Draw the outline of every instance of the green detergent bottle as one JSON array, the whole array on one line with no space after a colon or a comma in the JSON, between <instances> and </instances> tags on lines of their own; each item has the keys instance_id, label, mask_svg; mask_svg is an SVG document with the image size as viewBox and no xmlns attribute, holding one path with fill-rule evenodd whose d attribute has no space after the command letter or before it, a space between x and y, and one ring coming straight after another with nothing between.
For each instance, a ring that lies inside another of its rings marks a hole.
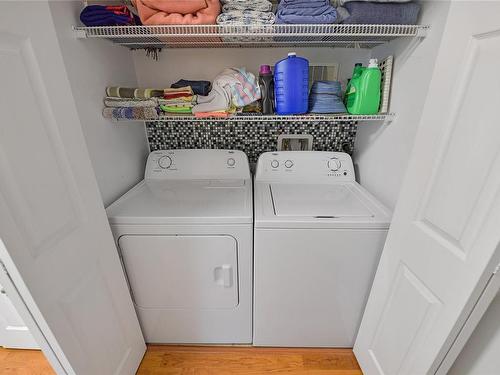
<instances>
[{"instance_id":1,"label":"green detergent bottle","mask_svg":"<svg viewBox=\"0 0 500 375\"><path fill-rule=\"evenodd\" d=\"M366 68L355 66L353 76L346 89L346 108L350 114L361 115L369 115L378 113L380 102L381 76L381 72L378 66L378 61L375 59L371 59L368 67Z\"/></svg>"}]
</instances>

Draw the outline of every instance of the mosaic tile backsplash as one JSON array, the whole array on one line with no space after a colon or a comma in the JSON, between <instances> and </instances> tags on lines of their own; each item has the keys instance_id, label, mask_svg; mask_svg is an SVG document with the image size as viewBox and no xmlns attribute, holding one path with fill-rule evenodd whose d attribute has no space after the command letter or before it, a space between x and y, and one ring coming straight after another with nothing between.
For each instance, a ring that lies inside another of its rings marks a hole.
<instances>
[{"instance_id":1,"label":"mosaic tile backsplash","mask_svg":"<svg viewBox=\"0 0 500 375\"><path fill-rule=\"evenodd\" d=\"M253 118L251 120L247 119L213 120L196 121L184 120L146 122L146 127L150 151L166 149L233 149L240 150L246 153L251 163L255 163L262 152L277 151L277 139L280 134L308 134L313 136L313 150L322 151L342 151L351 154L353 150L357 127L356 121L313 120L296 122L288 121L263 121Z\"/></svg>"}]
</instances>

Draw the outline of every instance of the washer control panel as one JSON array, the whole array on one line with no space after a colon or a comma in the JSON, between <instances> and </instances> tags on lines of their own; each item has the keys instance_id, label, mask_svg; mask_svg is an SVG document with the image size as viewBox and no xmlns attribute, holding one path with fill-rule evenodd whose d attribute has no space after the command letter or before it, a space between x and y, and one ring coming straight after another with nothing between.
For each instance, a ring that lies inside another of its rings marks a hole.
<instances>
[{"instance_id":1,"label":"washer control panel","mask_svg":"<svg viewBox=\"0 0 500 375\"><path fill-rule=\"evenodd\" d=\"M351 157L347 153L335 152L311 151L281 151L263 153L260 157L257 164L256 175L256 180L288 180L308 182L311 181L354 181L355 177L354 169Z\"/></svg>"},{"instance_id":2,"label":"washer control panel","mask_svg":"<svg viewBox=\"0 0 500 375\"><path fill-rule=\"evenodd\" d=\"M243 179L250 178L250 172L248 160L246 154L240 151L230 150L202 150L195 149L191 150L164 150L151 152L148 158L145 173L145 179Z\"/></svg>"}]
</instances>

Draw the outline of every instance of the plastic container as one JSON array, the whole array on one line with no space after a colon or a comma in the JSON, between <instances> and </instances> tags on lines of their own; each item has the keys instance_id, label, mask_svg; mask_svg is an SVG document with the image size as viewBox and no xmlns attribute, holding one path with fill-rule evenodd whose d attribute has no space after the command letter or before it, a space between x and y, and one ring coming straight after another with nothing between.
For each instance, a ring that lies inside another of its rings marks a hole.
<instances>
[{"instance_id":1,"label":"plastic container","mask_svg":"<svg viewBox=\"0 0 500 375\"><path fill-rule=\"evenodd\" d=\"M371 59L368 67L366 68L355 66L352 79L350 81L346 90L346 108L349 113L359 115L366 115L377 114L379 110L381 93L381 72L378 66L378 61L375 59Z\"/></svg>"},{"instance_id":2,"label":"plastic container","mask_svg":"<svg viewBox=\"0 0 500 375\"><path fill-rule=\"evenodd\" d=\"M309 61L301 57L297 57L295 53L289 53L287 58L276 63L274 72L275 102L276 112L280 115L302 114L308 112L309 72Z\"/></svg>"},{"instance_id":3,"label":"plastic container","mask_svg":"<svg viewBox=\"0 0 500 375\"><path fill-rule=\"evenodd\" d=\"M259 72L259 84L261 92L261 103L262 113L266 115L274 114L274 81L273 74L269 65L261 65Z\"/></svg>"}]
</instances>

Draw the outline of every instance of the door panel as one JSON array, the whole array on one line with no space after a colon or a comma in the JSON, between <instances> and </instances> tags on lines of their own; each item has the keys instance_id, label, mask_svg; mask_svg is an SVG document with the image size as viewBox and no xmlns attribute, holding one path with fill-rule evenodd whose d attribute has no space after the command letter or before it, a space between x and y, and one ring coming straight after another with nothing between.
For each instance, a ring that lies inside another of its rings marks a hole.
<instances>
[{"instance_id":1,"label":"door panel","mask_svg":"<svg viewBox=\"0 0 500 375\"><path fill-rule=\"evenodd\" d=\"M145 345L102 203L88 155L47 2L2 2L0 6L2 21L0 28L0 78L2 85L0 96L0 109L4 120L0 129L0 235L8 251L0 251L0 257L22 298L66 373L89 374L134 374L145 351Z\"/></svg>"},{"instance_id":2,"label":"door panel","mask_svg":"<svg viewBox=\"0 0 500 375\"><path fill-rule=\"evenodd\" d=\"M119 242L120 249L136 305L142 309L232 309L238 305L237 242L232 236L198 236L176 235L166 236L126 235L120 237Z\"/></svg>"},{"instance_id":3,"label":"door panel","mask_svg":"<svg viewBox=\"0 0 500 375\"><path fill-rule=\"evenodd\" d=\"M496 113L500 105L500 77L492 73L500 56L500 21L496 15L500 14L500 4L492 2L452 2L426 105L403 187L354 349L365 374L431 374L435 372L459 329L471 296L477 290L500 241L498 226L500 219L500 133Z\"/></svg>"}]
</instances>

